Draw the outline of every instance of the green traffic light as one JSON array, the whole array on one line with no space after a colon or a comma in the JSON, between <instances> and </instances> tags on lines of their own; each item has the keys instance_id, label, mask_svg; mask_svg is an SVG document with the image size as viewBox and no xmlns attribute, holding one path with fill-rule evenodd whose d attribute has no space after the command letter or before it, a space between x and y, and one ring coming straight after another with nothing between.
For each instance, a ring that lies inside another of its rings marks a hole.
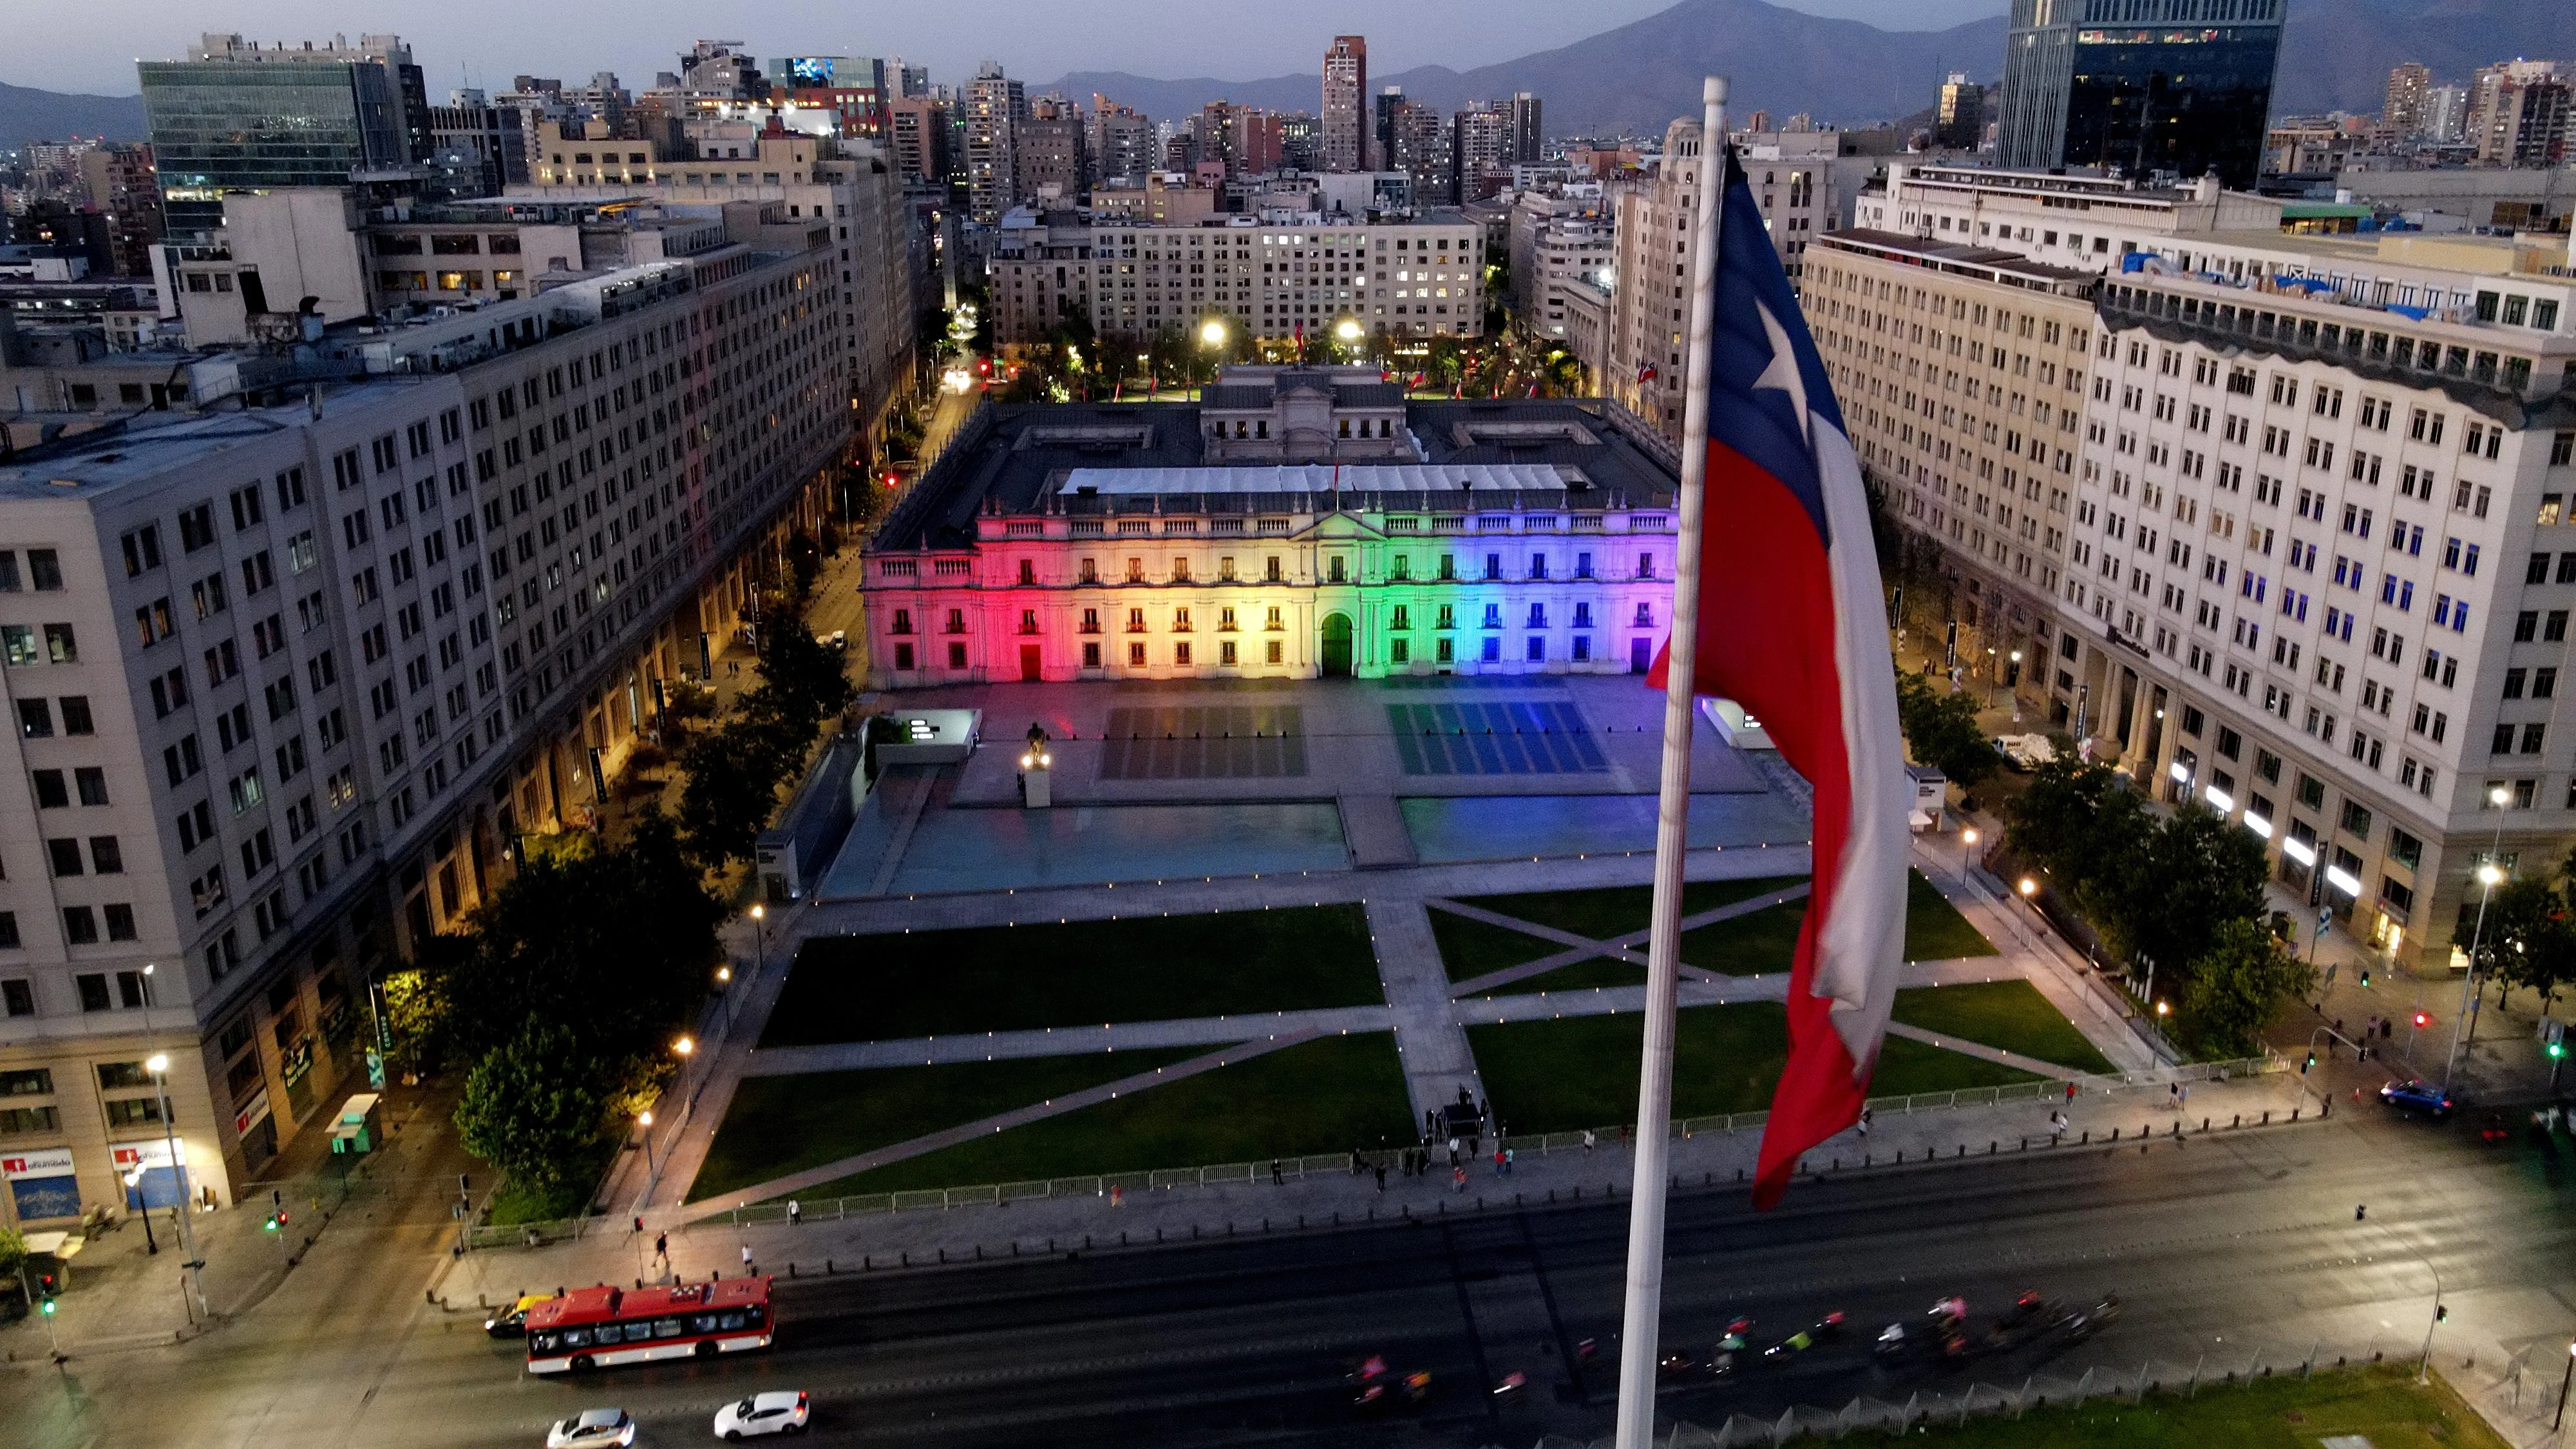
<instances>
[{"instance_id":1,"label":"green traffic light","mask_svg":"<svg viewBox=\"0 0 2576 1449\"><path fill-rule=\"evenodd\" d=\"M277 1231L279 1226L276 1216L272 1216L264 1222L264 1228L266 1231L273 1232Z\"/></svg>"},{"instance_id":2,"label":"green traffic light","mask_svg":"<svg viewBox=\"0 0 2576 1449\"><path fill-rule=\"evenodd\" d=\"M2548 1045L2547 1054L2553 1059L2564 1057L2566 1048L2563 1043L2553 1041Z\"/></svg>"},{"instance_id":3,"label":"green traffic light","mask_svg":"<svg viewBox=\"0 0 2576 1449\"><path fill-rule=\"evenodd\" d=\"M48 1299L42 1302L40 1310L43 1315L50 1316L54 1315L58 1309L54 1300Z\"/></svg>"}]
</instances>

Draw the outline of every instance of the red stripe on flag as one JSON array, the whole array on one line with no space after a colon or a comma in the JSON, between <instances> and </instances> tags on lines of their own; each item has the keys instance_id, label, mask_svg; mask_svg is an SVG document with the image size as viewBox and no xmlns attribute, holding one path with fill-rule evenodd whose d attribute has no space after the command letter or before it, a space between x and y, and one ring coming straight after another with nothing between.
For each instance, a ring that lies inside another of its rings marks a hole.
<instances>
[{"instance_id":1,"label":"red stripe on flag","mask_svg":"<svg viewBox=\"0 0 2576 1449\"><path fill-rule=\"evenodd\" d=\"M1782 756L1813 787L1813 883L1796 951L1788 997L1789 1057L1771 1103L1758 1160L1754 1201L1765 1208L1778 1200L1803 1152L1858 1120L1867 1084L1831 1024L1831 1001L1811 994L1818 931L1834 903L1853 808L1848 745L1843 733L1834 590L1825 545L1810 515L1786 487L1753 461L1712 439L1706 468L1695 693L1732 698L1761 720ZM1665 659L1659 657L1647 683L1662 687Z\"/></svg>"}]
</instances>

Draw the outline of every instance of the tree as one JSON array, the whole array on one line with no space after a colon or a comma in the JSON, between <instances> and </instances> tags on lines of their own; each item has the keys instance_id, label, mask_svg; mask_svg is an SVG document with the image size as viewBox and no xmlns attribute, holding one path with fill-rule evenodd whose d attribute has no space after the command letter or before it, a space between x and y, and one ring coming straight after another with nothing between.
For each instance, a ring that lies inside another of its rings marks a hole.
<instances>
[{"instance_id":1,"label":"tree","mask_svg":"<svg viewBox=\"0 0 2576 1449\"><path fill-rule=\"evenodd\" d=\"M2486 956L2495 978L2501 987L2528 987L2547 995L2576 978L2576 919L2572 921L2564 884L2537 877L2520 877L2498 888L2488 904L2484 933Z\"/></svg>"},{"instance_id":2,"label":"tree","mask_svg":"<svg viewBox=\"0 0 2576 1449\"><path fill-rule=\"evenodd\" d=\"M25 1240L19 1230L0 1223L0 1283L14 1284L28 1254Z\"/></svg>"},{"instance_id":3,"label":"tree","mask_svg":"<svg viewBox=\"0 0 2576 1449\"><path fill-rule=\"evenodd\" d=\"M2194 1048L2205 1055L2233 1057L2250 1055L2261 1048L2261 1033L2285 999L2314 989L2316 970L2290 953L2255 919L2228 919L2215 929L2209 951L2191 963L2190 980L2182 995L2180 1029Z\"/></svg>"},{"instance_id":4,"label":"tree","mask_svg":"<svg viewBox=\"0 0 2576 1449\"><path fill-rule=\"evenodd\" d=\"M1974 697L1963 691L1942 692L1918 676L1898 674L1900 725L1917 760L1935 767L1965 790L1994 775L1998 761L1997 751L1976 722L1977 705Z\"/></svg>"},{"instance_id":5,"label":"tree","mask_svg":"<svg viewBox=\"0 0 2576 1449\"><path fill-rule=\"evenodd\" d=\"M607 1130L609 1107L594 1060L585 1055L571 1030L529 1016L509 1039L487 1051L468 1077L454 1117L464 1147L519 1182L541 1191L561 1186L570 1172L589 1163Z\"/></svg>"},{"instance_id":6,"label":"tree","mask_svg":"<svg viewBox=\"0 0 2576 1449\"><path fill-rule=\"evenodd\" d=\"M2072 884L2091 874L2089 863L2100 848L2111 820L2135 820L2134 798L2114 803L2114 798L2133 794L2108 767L2061 755L2038 767L2027 790L2005 803L2004 814L2012 847L2023 858Z\"/></svg>"},{"instance_id":7,"label":"tree","mask_svg":"<svg viewBox=\"0 0 2576 1449\"><path fill-rule=\"evenodd\" d=\"M2130 957L2145 956L2167 972L2186 969L2214 949L2218 933L2227 923L2258 920L2264 914L2266 863L2260 842L2251 832L2198 804L2184 806L2147 832L2135 857L2105 883L2115 900L2120 943Z\"/></svg>"}]
</instances>

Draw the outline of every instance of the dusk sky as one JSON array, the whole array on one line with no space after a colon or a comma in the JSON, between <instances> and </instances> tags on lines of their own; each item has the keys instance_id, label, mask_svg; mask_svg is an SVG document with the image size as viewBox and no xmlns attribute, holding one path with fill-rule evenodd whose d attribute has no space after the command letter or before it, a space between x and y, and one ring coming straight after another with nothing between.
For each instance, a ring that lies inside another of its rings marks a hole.
<instances>
[{"instance_id":1,"label":"dusk sky","mask_svg":"<svg viewBox=\"0 0 2576 1449\"><path fill-rule=\"evenodd\" d=\"M1118 5L992 0L894 4L873 0L838 8L773 0L634 0L608 9L538 10L501 0L447 0L434 6L334 3L318 0L106 0L54 4L30 0L14 8L0 55L0 81L60 91L133 94L135 59L181 58L200 32L237 32L266 42L392 31L409 41L436 97L463 83L504 90L515 72L578 78L605 67L640 89L697 36L741 40L757 55L814 54L899 55L930 67L935 81L956 82L988 58L1030 81L1044 82L1072 70L1122 70L1150 76L1249 79L1316 69L1331 34L1348 30L1369 36L1372 70L1391 72L1423 64L1481 65L1560 45L1666 8L1672 0L1423 0L1400 8L1351 0L1285 7L1262 0L1134 0ZM2003 9L2002 0L1796 0L1791 8L1905 29L1939 28Z\"/></svg>"}]
</instances>

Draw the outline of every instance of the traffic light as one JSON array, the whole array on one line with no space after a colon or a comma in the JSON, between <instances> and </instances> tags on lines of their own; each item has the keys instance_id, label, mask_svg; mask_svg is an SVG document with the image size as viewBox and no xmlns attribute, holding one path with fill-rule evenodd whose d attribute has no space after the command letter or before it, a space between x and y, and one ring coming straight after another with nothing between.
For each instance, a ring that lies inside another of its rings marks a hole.
<instances>
[{"instance_id":1,"label":"traffic light","mask_svg":"<svg viewBox=\"0 0 2576 1449\"><path fill-rule=\"evenodd\" d=\"M2313 1049L2308 1052L2304 1063L2301 1069L2303 1076L2316 1065L2317 1057Z\"/></svg>"},{"instance_id":2,"label":"traffic light","mask_svg":"<svg viewBox=\"0 0 2576 1449\"><path fill-rule=\"evenodd\" d=\"M2547 1023L2546 1046L2546 1055L2554 1061L2564 1057L2566 1053L2565 1036L2565 1024L2554 1020Z\"/></svg>"},{"instance_id":3,"label":"traffic light","mask_svg":"<svg viewBox=\"0 0 2576 1449\"><path fill-rule=\"evenodd\" d=\"M2435 1318L2436 1323L2447 1322L2447 1305L2437 1304Z\"/></svg>"},{"instance_id":4,"label":"traffic light","mask_svg":"<svg viewBox=\"0 0 2576 1449\"><path fill-rule=\"evenodd\" d=\"M273 1213L264 1221L264 1230L273 1233L280 1230L280 1219L278 1215Z\"/></svg>"},{"instance_id":5,"label":"traffic light","mask_svg":"<svg viewBox=\"0 0 2576 1449\"><path fill-rule=\"evenodd\" d=\"M2431 1019L2428 1012L2419 1010L2414 1014L2413 1021L2414 1027L2420 1030L2430 1025Z\"/></svg>"}]
</instances>

